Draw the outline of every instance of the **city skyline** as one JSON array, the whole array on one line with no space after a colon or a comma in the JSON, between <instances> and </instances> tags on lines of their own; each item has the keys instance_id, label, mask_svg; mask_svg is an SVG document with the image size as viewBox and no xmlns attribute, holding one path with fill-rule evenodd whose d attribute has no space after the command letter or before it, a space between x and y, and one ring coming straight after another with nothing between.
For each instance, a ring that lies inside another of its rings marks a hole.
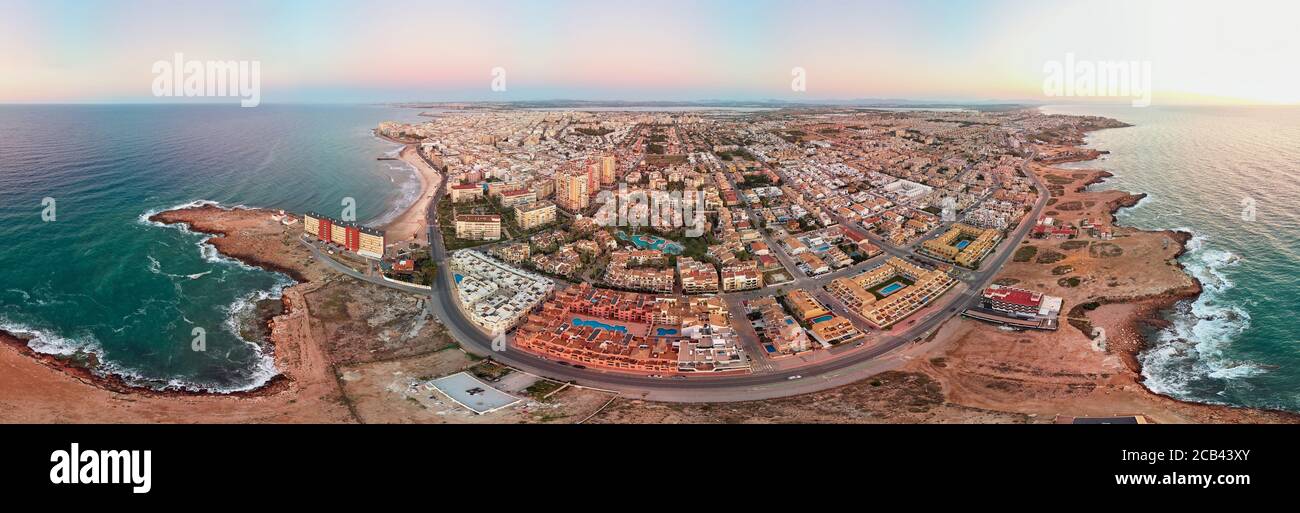
<instances>
[{"instance_id":1,"label":"city skyline","mask_svg":"<svg viewBox=\"0 0 1300 513\"><path fill-rule=\"evenodd\" d=\"M1101 62L1148 62L1154 101L1162 103L1294 104L1300 100L1296 69L1277 65L1300 48L1300 37L1285 29L1297 6L1241 7L1227 13L1211 4L1176 2L1098 2L1040 5L1020 1L887 3L681 2L646 4L591 2L397 2L367 6L343 2L237 2L220 4L139 2L117 4L3 1L8 16L0 22L1 67L14 71L0 78L0 103L127 103L175 101L150 94L153 63L182 54L188 59L258 61L262 70L262 101L272 103L356 103L416 101L531 101L560 99L645 101L764 100L807 102L884 99L942 102L1021 102L1126 101L1114 98L1051 97L1044 94L1045 66L1071 58ZM791 90L793 69L806 72L806 91ZM505 91L490 88L497 68L506 71Z\"/></svg>"}]
</instances>

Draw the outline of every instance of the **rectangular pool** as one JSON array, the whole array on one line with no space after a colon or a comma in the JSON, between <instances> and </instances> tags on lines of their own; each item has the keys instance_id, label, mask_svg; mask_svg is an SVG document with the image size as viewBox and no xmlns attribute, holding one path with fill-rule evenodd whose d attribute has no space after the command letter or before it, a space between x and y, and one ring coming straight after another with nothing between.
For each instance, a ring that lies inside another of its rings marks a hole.
<instances>
[{"instance_id":1,"label":"rectangular pool","mask_svg":"<svg viewBox=\"0 0 1300 513\"><path fill-rule=\"evenodd\" d=\"M904 288L906 286L899 282L894 282L880 289L880 293L885 296L887 296Z\"/></svg>"},{"instance_id":2,"label":"rectangular pool","mask_svg":"<svg viewBox=\"0 0 1300 513\"><path fill-rule=\"evenodd\" d=\"M627 328L624 326L607 324L599 321L591 320L584 320L576 317L572 319L572 324L575 326L581 326L602 329L608 331L615 331L621 333L627 333Z\"/></svg>"}]
</instances>

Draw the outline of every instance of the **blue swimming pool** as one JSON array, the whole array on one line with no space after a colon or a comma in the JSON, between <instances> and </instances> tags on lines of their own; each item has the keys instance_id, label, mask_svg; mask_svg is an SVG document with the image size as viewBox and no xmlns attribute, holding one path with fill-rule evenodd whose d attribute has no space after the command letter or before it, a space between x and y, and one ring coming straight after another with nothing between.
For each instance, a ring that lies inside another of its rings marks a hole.
<instances>
[{"instance_id":1,"label":"blue swimming pool","mask_svg":"<svg viewBox=\"0 0 1300 513\"><path fill-rule=\"evenodd\" d=\"M627 329L625 326L608 324L593 320L584 320L575 317L572 321L573 326L583 326L601 329L609 331L616 331L622 333L626 333Z\"/></svg>"},{"instance_id":2,"label":"blue swimming pool","mask_svg":"<svg viewBox=\"0 0 1300 513\"><path fill-rule=\"evenodd\" d=\"M814 323L818 323L828 321L834 318L834 317L835 316L827 314L829 315L824 315L813 319L812 322Z\"/></svg>"},{"instance_id":3,"label":"blue swimming pool","mask_svg":"<svg viewBox=\"0 0 1300 513\"><path fill-rule=\"evenodd\" d=\"M971 241L967 240L963 240L958 242L955 246L956 248L960 250L964 249L969 245Z\"/></svg>"},{"instance_id":4,"label":"blue swimming pool","mask_svg":"<svg viewBox=\"0 0 1300 513\"><path fill-rule=\"evenodd\" d=\"M460 284L463 278L463 275L459 274L454 274L454 279L456 284Z\"/></svg>"},{"instance_id":5,"label":"blue swimming pool","mask_svg":"<svg viewBox=\"0 0 1300 513\"><path fill-rule=\"evenodd\" d=\"M661 337L666 336L675 336L680 332L676 329L670 328L656 328L656 335Z\"/></svg>"},{"instance_id":6,"label":"blue swimming pool","mask_svg":"<svg viewBox=\"0 0 1300 513\"><path fill-rule=\"evenodd\" d=\"M880 293L885 296L887 296L905 287L905 285L899 282L894 282L880 289Z\"/></svg>"},{"instance_id":7,"label":"blue swimming pool","mask_svg":"<svg viewBox=\"0 0 1300 513\"><path fill-rule=\"evenodd\" d=\"M686 249L680 244L657 236L640 234L630 236L620 231L617 236L621 239L629 241L639 249L649 249L662 251L667 254L674 255L679 255Z\"/></svg>"}]
</instances>

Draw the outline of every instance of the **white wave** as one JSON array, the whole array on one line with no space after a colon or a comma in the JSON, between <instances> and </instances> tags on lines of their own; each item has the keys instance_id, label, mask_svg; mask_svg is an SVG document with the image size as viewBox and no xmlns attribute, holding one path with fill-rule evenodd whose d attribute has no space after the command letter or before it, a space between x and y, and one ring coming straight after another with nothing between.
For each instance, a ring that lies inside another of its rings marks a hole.
<instances>
[{"instance_id":1,"label":"white wave","mask_svg":"<svg viewBox=\"0 0 1300 513\"><path fill-rule=\"evenodd\" d=\"M209 242L213 235L200 233L193 231L188 223L166 224L149 219L160 212L211 205L225 210L242 209L249 209L254 208L239 204L227 207L217 202L209 200L197 200L161 209L151 209L142 214L137 220L140 225L175 229L183 233L202 237L194 243L198 248L201 257L206 261L212 263L218 263L236 266L246 270L254 270L258 269L239 260L221 255L219 251Z\"/></svg>"},{"instance_id":2,"label":"white wave","mask_svg":"<svg viewBox=\"0 0 1300 513\"><path fill-rule=\"evenodd\" d=\"M253 316L257 304L261 301L269 299L282 299L284 288L294 284L293 280L284 277L276 282L270 289L253 291L234 300L226 309L227 314L224 323L226 330L251 348L257 356L257 361L252 369L253 383L244 390L253 390L265 384L280 373L275 367L273 354L265 350L263 345L243 338L240 328L242 323L256 321Z\"/></svg>"},{"instance_id":3,"label":"white wave","mask_svg":"<svg viewBox=\"0 0 1300 513\"><path fill-rule=\"evenodd\" d=\"M175 274L166 272L162 270L160 262L151 255L145 255L149 261L148 269L153 273L175 279L185 278L191 280L196 280L213 272L211 269L199 273L187 274ZM207 258L207 248L212 246L209 244L200 244L200 250L201 254L205 255L205 261Z\"/></svg>"},{"instance_id":4,"label":"white wave","mask_svg":"<svg viewBox=\"0 0 1300 513\"><path fill-rule=\"evenodd\" d=\"M92 335L88 333L75 338L64 337L49 330L37 328L0 317L0 329L29 339L27 346L38 353L58 356L93 355L99 364L92 370L96 375L120 377L124 382L132 386L162 390L177 390L223 394L255 390L263 386L280 373L275 368L273 358L255 346L258 359L250 372L251 378L247 384L233 387L219 387L208 384L193 383L179 378L159 379L151 377L108 358L99 341ZM121 334L124 326L112 330Z\"/></svg>"},{"instance_id":5,"label":"white wave","mask_svg":"<svg viewBox=\"0 0 1300 513\"><path fill-rule=\"evenodd\" d=\"M419 172L414 166L408 163L404 163L399 168L389 167L393 170L406 169L409 173L409 177L400 184L400 193L398 198L392 202L387 210L375 219L366 224L372 227L383 227L411 207L419 198L421 191Z\"/></svg>"},{"instance_id":6,"label":"white wave","mask_svg":"<svg viewBox=\"0 0 1300 513\"><path fill-rule=\"evenodd\" d=\"M1267 371L1262 367L1252 362L1231 359L1224 354L1236 339L1250 326L1251 317L1243 306L1231 303L1223 298L1224 294L1235 286L1227 270L1239 264L1241 259L1230 251L1207 247L1205 236L1196 235L1187 243L1188 252L1183 262L1185 267L1203 286L1202 292L1195 300L1177 305L1171 318L1171 327L1161 332L1153 347L1139 355L1148 387L1154 391L1179 396L1193 393L1192 384L1207 378L1230 381L1258 375Z\"/></svg>"},{"instance_id":7,"label":"white wave","mask_svg":"<svg viewBox=\"0 0 1300 513\"><path fill-rule=\"evenodd\" d=\"M228 332L242 339L240 327L245 318L250 317L258 302L265 300L282 298L284 288L294 283L290 280L280 280L269 289L265 290L256 290L235 299L226 309L226 315L225 326ZM258 345L250 341L243 341Z\"/></svg>"},{"instance_id":8,"label":"white wave","mask_svg":"<svg viewBox=\"0 0 1300 513\"><path fill-rule=\"evenodd\" d=\"M93 354L98 357L102 355L102 348L98 341L92 336L88 334L78 338L69 338L61 336L50 331L10 321L4 318L0 318L0 330L29 338L28 347L39 353L61 356L70 356L80 353Z\"/></svg>"},{"instance_id":9,"label":"white wave","mask_svg":"<svg viewBox=\"0 0 1300 513\"><path fill-rule=\"evenodd\" d=\"M41 306L45 306L67 302L59 299L48 299L55 294L49 289L48 284L33 290L31 293L20 289L7 289L6 292L17 294L22 297L22 303L26 305Z\"/></svg>"},{"instance_id":10,"label":"white wave","mask_svg":"<svg viewBox=\"0 0 1300 513\"><path fill-rule=\"evenodd\" d=\"M150 226L161 227L178 226L176 225L169 225L151 220L150 218L159 213L165 211L193 208L211 205L222 208L218 202L209 200L195 200L193 201L164 208L150 209L143 213L137 220L139 224ZM188 227L183 228L188 232Z\"/></svg>"},{"instance_id":11,"label":"white wave","mask_svg":"<svg viewBox=\"0 0 1300 513\"><path fill-rule=\"evenodd\" d=\"M18 289L7 289L6 292L16 293L22 296L24 302L30 301L31 297L28 292Z\"/></svg>"}]
</instances>

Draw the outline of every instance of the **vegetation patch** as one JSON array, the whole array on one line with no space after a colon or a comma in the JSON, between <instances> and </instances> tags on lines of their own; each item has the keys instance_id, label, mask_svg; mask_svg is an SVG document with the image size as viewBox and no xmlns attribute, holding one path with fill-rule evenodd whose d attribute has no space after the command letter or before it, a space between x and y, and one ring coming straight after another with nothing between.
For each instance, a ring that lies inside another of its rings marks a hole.
<instances>
[{"instance_id":1,"label":"vegetation patch","mask_svg":"<svg viewBox=\"0 0 1300 513\"><path fill-rule=\"evenodd\" d=\"M490 360L485 360L473 366L469 371L481 380L494 382L511 373L512 369L500 364L494 362Z\"/></svg>"},{"instance_id":2,"label":"vegetation patch","mask_svg":"<svg viewBox=\"0 0 1300 513\"><path fill-rule=\"evenodd\" d=\"M1051 250L1046 250L1037 256L1036 263L1041 264L1050 264L1061 261L1067 257L1065 254Z\"/></svg>"},{"instance_id":3,"label":"vegetation patch","mask_svg":"<svg viewBox=\"0 0 1300 513\"><path fill-rule=\"evenodd\" d=\"M1070 273L1074 270L1073 266L1069 265L1056 266L1052 271L1052 274L1060 276L1065 275Z\"/></svg>"},{"instance_id":4,"label":"vegetation patch","mask_svg":"<svg viewBox=\"0 0 1300 513\"><path fill-rule=\"evenodd\" d=\"M1121 256L1123 253L1123 249L1115 244L1107 242L1099 242L1091 245L1089 249L1090 255L1097 258L1112 258Z\"/></svg>"},{"instance_id":5,"label":"vegetation patch","mask_svg":"<svg viewBox=\"0 0 1300 513\"><path fill-rule=\"evenodd\" d=\"M1013 262L1027 262L1033 259L1038 252L1038 248L1035 246L1024 246L1020 248L1019 247L1013 256Z\"/></svg>"},{"instance_id":6,"label":"vegetation patch","mask_svg":"<svg viewBox=\"0 0 1300 513\"><path fill-rule=\"evenodd\" d=\"M1073 241L1068 241L1061 244L1060 247L1063 250L1071 251L1088 247L1090 243L1087 241L1071 240Z\"/></svg>"},{"instance_id":7,"label":"vegetation patch","mask_svg":"<svg viewBox=\"0 0 1300 513\"><path fill-rule=\"evenodd\" d=\"M550 395L564 386L564 383L543 379L539 379L523 391L534 400L541 401L547 400Z\"/></svg>"},{"instance_id":8,"label":"vegetation patch","mask_svg":"<svg viewBox=\"0 0 1300 513\"><path fill-rule=\"evenodd\" d=\"M1060 278L1057 282L1058 285L1065 288L1070 288L1077 287L1081 283L1081 279L1078 277L1069 277L1065 278Z\"/></svg>"}]
</instances>

